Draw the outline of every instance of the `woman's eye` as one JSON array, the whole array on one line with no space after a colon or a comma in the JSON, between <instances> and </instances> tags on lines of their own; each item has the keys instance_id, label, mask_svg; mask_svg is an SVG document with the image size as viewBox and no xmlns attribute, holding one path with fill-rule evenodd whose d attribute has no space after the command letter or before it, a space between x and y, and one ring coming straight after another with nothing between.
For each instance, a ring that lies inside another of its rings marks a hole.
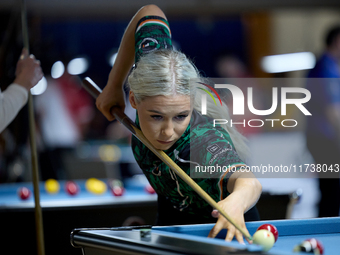
<instances>
[{"instance_id":1,"label":"woman's eye","mask_svg":"<svg viewBox=\"0 0 340 255\"><path fill-rule=\"evenodd\" d=\"M175 117L176 119L177 120L182 121L187 117L189 116L187 115L179 115Z\"/></svg>"},{"instance_id":2,"label":"woman's eye","mask_svg":"<svg viewBox=\"0 0 340 255\"><path fill-rule=\"evenodd\" d=\"M161 120L162 118L162 116L160 115L151 115L151 117L155 120Z\"/></svg>"}]
</instances>

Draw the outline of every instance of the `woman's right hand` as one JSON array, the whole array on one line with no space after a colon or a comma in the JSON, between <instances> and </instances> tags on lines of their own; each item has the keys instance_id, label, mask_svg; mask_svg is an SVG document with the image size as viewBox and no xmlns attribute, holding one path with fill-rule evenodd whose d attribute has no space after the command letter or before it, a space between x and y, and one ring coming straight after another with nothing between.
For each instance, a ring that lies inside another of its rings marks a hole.
<instances>
[{"instance_id":1,"label":"woman's right hand","mask_svg":"<svg viewBox=\"0 0 340 255\"><path fill-rule=\"evenodd\" d=\"M118 106L123 112L125 109L125 94L122 87L114 86L109 85L109 81L108 83L103 90L101 94L97 97L96 101L96 105L97 107L109 121L113 121L115 119L113 115L111 113L111 108L114 106Z\"/></svg>"}]
</instances>

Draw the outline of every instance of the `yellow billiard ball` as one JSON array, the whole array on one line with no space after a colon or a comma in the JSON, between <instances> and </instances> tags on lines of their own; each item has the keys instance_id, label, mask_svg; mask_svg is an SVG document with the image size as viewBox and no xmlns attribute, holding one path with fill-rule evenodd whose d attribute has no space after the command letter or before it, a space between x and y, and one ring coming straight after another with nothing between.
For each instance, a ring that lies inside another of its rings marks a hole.
<instances>
[{"instance_id":1,"label":"yellow billiard ball","mask_svg":"<svg viewBox=\"0 0 340 255\"><path fill-rule=\"evenodd\" d=\"M101 194L105 193L107 189L107 185L102 181L98 179L94 178L90 178L86 181L85 185L87 190L92 193L97 194Z\"/></svg>"},{"instance_id":2,"label":"yellow billiard ball","mask_svg":"<svg viewBox=\"0 0 340 255\"><path fill-rule=\"evenodd\" d=\"M60 189L60 185L58 181L54 179L49 179L45 181L45 189L48 193L53 194L58 193Z\"/></svg>"}]
</instances>

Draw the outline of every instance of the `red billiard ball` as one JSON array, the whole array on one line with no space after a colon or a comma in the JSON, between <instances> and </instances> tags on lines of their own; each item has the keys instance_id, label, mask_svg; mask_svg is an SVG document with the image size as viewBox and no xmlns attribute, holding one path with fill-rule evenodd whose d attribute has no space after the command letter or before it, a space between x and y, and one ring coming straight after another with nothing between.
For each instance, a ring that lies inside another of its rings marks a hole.
<instances>
[{"instance_id":1,"label":"red billiard ball","mask_svg":"<svg viewBox=\"0 0 340 255\"><path fill-rule=\"evenodd\" d=\"M73 181L67 181L65 185L66 192L71 195L75 195L79 192L79 188L77 184Z\"/></svg>"},{"instance_id":2,"label":"red billiard ball","mask_svg":"<svg viewBox=\"0 0 340 255\"><path fill-rule=\"evenodd\" d=\"M116 196L122 196L124 193L125 189L123 187L117 186L113 186L111 190L113 195Z\"/></svg>"},{"instance_id":3,"label":"red billiard ball","mask_svg":"<svg viewBox=\"0 0 340 255\"><path fill-rule=\"evenodd\" d=\"M300 251L309 253L318 254L322 255L324 252L324 248L321 242L314 238L309 238L311 239L307 239L300 244L296 246L295 246L293 251L297 252L301 252Z\"/></svg>"},{"instance_id":4,"label":"red billiard ball","mask_svg":"<svg viewBox=\"0 0 340 255\"><path fill-rule=\"evenodd\" d=\"M18 196L23 200L25 200L29 198L31 193L31 191L26 187L20 187L18 190Z\"/></svg>"},{"instance_id":5,"label":"red billiard ball","mask_svg":"<svg viewBox=\"0 0 340 255\"><path fill-rule=\"evenodd\" d=\"M108 184L110 188L113 195L116 196L122 196L124 194L125 190L124 185L122 181L118 179L112 179L114 180L109 180Z\"/></svg>"},{"instance_id":6,"label":"red billiard ball","mask_svg":"<svg viewBox=\"0 0 340 255\"><path fill-rule=\"evenodd\" d=\"M259 226L257 230L264 229L268 230L269 231L274 235L275 241L276 242L278 238L279 235L278 232L277 228L274 225L270 224L264 224L260 226L260 228Z\"/></svg>"},{"instance_id":7,"label":"red billiard ball","mask_svg":"<svg viewBox=\"0 0 340 255\"><path fill-rule=\"evenodd\" d=\"M151 185L149 184L145 186L145 190L150 194L154 194L155 192L155 191Z\"/></svg>"}]
</instances>

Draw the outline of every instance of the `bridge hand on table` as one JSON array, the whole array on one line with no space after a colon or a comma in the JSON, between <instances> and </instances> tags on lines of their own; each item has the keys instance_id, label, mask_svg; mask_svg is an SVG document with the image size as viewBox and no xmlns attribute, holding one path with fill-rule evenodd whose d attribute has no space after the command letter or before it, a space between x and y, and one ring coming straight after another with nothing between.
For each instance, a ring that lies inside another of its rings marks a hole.
<instances>
[{"instance_id":1,"label":"bridge hand on table","mask_svg":"<svg viewBox=\"0 0 340 255\"><path fill-rule=\"evenodd\" d=\"M225 238L225 240L229 242L235 237L238 242L245 245L244 240L242 233L238 230L226 219L221 215L219 213L217 210L213 210L211 215L215 218L219 218L218 219L215 225L211 230L208 236L208 237L212 238L216 237L219 232L223 229L227 229L227 234ZM246 229L244 217L244 212L241 207L234 204L231 207L229 202L228 204L228 198L217 203L223 209L224 209L227 214L242 228L249 234L248 230ZM249 241L247 242L251 243L253 242Z\"/></svg>"}]
</instances>

